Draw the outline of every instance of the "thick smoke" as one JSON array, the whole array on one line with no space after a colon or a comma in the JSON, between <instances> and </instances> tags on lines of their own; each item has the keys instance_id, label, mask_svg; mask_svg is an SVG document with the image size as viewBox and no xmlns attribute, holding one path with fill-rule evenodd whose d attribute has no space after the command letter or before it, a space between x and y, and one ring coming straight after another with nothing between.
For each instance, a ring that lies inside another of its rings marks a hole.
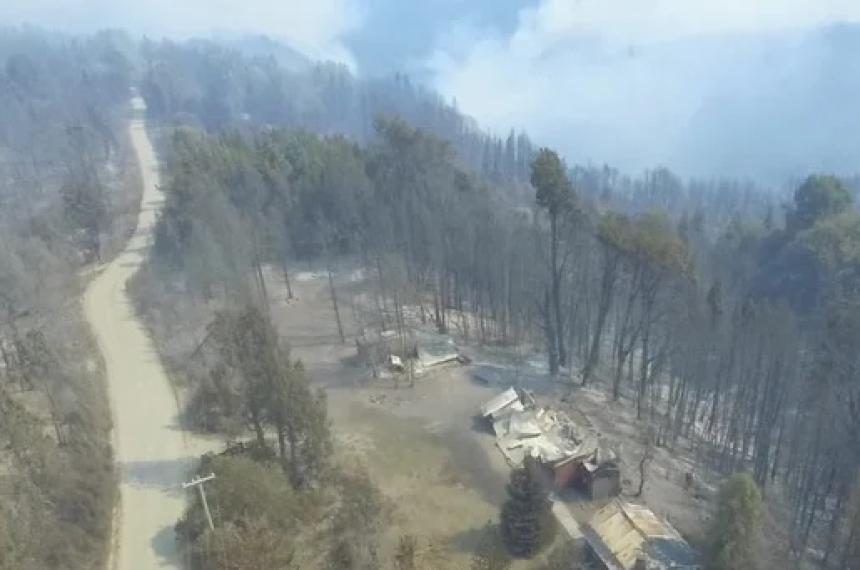
<instances>
[{"instance_id":1,"label":"thick smoke","mask_svg":"<svg viewBox=\"0 0 860 570\"><path fill-rule=\"evenodd\" d=\"M453 47L440 42L432 59L436 87L449 97L456 97L461 108L496 129L525 127L541 142L559 147L572 162L607 162L633 172L660 163L687 175L750 177L769 182L781 182L815 169L852 174L860 164L860 114L854 109L860 90L857 55L860 39L860 3L836 1L810 2L778 0L745 1L629 0L544 0L538 7L521 10L517 31L501 38L497 32L473 33L471 42Z\"/></svg>"}]
</instances>

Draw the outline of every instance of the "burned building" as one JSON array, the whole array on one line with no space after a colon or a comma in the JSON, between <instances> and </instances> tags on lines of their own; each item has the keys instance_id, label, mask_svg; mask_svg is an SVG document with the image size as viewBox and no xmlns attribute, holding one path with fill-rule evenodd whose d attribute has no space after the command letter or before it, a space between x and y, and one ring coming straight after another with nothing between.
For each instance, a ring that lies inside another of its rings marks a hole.
<instances>
[{"instance_id":1,"label":"burned building","mask_svg":"<svg viewBox=\"0 0 860 570\"><path fill-rule=\"evenodd\" d=\"M530 392L511 387L488 401L481 408L481 414L491 426L496 436L496 444L511 466L518 467L523 464L526 457L534 458L544 470L553 487L558 490L574 486L592 498L610 498L620 493L621 485L620 469L612 454L599 448L597 435L591 431L581 429L564 412L539 407Z\"/></svg>"},{"instance_id":2,"label":"burned building","mask_svg":"<svg viewBox=\"0 0 860 570\"><path fill-rule=\"evenodd\" d=\"M407 329L400 333L394 330L377 331L365 329L356 339L356 349L359 360L375 370L379 367L385 367L394 372L403 372L409 362L414 368L414 373L419 374L439 365L455 362L465 362L465 359L451 338L447 335L433 334L418 330Z\"/></svg>"},{"instance_id":3,"label":"burned building","mask_svg":"<svg viewBox=\"0 0 860 570\"><path fill-rule=\"evenodd\" d=\"M612 457L602 458L598 447L592 455L567 457L553 466L556 488L562 488L572 486L584 493L592 500L600 500L618 496L621 492L621 475L619 463Z\"/></svg>"},{"instance_id":4,"label":"burned building","mask_svg":"<svg viewBox=\"0 0 860 570\"><path fill-rule=\"evenodd\" d=\"M355 339L358 358L365 363L372 366L380 365L387 362L391 356L396 356L402 359L417 357L417 343L415 337L409 333L399 334L394 330L385 330L381 331L371 330L365 330Z\"/></svg>"}]
</instances>

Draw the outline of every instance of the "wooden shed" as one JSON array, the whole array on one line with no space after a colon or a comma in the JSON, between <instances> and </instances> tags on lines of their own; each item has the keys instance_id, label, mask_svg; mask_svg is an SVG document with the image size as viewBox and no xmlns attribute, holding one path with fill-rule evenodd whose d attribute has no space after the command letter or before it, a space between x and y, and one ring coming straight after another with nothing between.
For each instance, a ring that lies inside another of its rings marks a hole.
<instances>
[{"instance_id":1,"label":"wooden shed","mask_svg":"<svg viewBox=\"0 0 860 570\"><path fill-rule=\"evenodd\" d=\"M576 488L587 495L592 500L597 500L611 498L619 495L621 491L621 478L620 469L616 461L610 460L601 462L597 461L597 452L588 456L569 457L557 462L552 466L554 475L555 486L559 489L570 487Z\"/></svg>"}]
</instances>

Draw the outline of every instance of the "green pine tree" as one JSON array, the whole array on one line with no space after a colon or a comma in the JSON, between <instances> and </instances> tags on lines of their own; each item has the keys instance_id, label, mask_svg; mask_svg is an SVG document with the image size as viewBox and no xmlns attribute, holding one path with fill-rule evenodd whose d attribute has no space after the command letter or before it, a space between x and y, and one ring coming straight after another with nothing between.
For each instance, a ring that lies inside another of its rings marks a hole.
<instances>
[{"instance_id":1,"label":"green pine tree","mask_svg":"<svg viewBox=\"0 0 860 570\"><path fill-rule=\"evenodd\" d=\"M527 460L524 466L511 472L510 482L507 487L509 497L503 506L501 514L501 528L503 540L511 554L518 557L531 558L539 549L548 526L551 522L550 505L546 491L536 477L536 466L533 461Z\"/></svg>"},{"instance_id":2,"label":"green pine tree","mask_svg":"<svg viewBox=\"0 0 860 570\"><path fill-rule=\"evenodd\" d=\"M710 530L709 539L710 552L709 567L713 570L734 570L738 569L755 570L760 567L760 542L762 519L762 505L760 492L752 477L745 473L738 473L729 478L720 489L717 512Z\"/></svg>"}]
</instances>

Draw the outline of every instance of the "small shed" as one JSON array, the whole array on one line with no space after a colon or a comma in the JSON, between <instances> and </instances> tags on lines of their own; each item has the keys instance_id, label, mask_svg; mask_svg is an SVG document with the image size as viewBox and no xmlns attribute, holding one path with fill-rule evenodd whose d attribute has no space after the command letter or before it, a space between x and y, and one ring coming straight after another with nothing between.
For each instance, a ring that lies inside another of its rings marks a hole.
<instances>
[{"instance_id":1,"label":"small shed","mask_svg":"<svg viewBox=\"0 0 860 570\"><path fill-rule=\"evenodd\" d=\"M681 536L675 528L644 506L615 500L597 512L584 528L584 534L595 562L604 570L702 570L699 555Z\"/></svg>"},{"instance_id":2,"label":"small shed","mask_svg":"<svg viewBox=\"0 0 860 570\"><path fill-rule=\"evenodd\" d=\"M621 492L621 476L620 469L617 463L613 461L608 461L596 466L589 474L586 480L586 487L592 500L600 500L618 496Z\"/></svg>"},{"instance_id":3,"label":"small shed","mask_svg":"<svg viewBox=\"0 0 860 570\"><path fill-rule=\"evenodd\" d=\"M562 486L574 486L583 492L592 500L601 500L618 496L621 491L621 474L619 465L614 456L596 447L591 454L581 456L566 458L562 465L556 466L556 472L565 476L560 480L557 476L557 485Z\"/></svg>"},{"instance_id":4,"label":"small shed","mask_svg":"<svg viewBox=\"0 0 860 570\"><path fill-rule=\"evenodd\" d=\"M602 500L618 496L621 491L621 473L617 462L611 460L597 463L581 456L577 457L567 457L552 465L556 488L574 487L586 494L592 500Z\"/></svg>"}]
</instances>

